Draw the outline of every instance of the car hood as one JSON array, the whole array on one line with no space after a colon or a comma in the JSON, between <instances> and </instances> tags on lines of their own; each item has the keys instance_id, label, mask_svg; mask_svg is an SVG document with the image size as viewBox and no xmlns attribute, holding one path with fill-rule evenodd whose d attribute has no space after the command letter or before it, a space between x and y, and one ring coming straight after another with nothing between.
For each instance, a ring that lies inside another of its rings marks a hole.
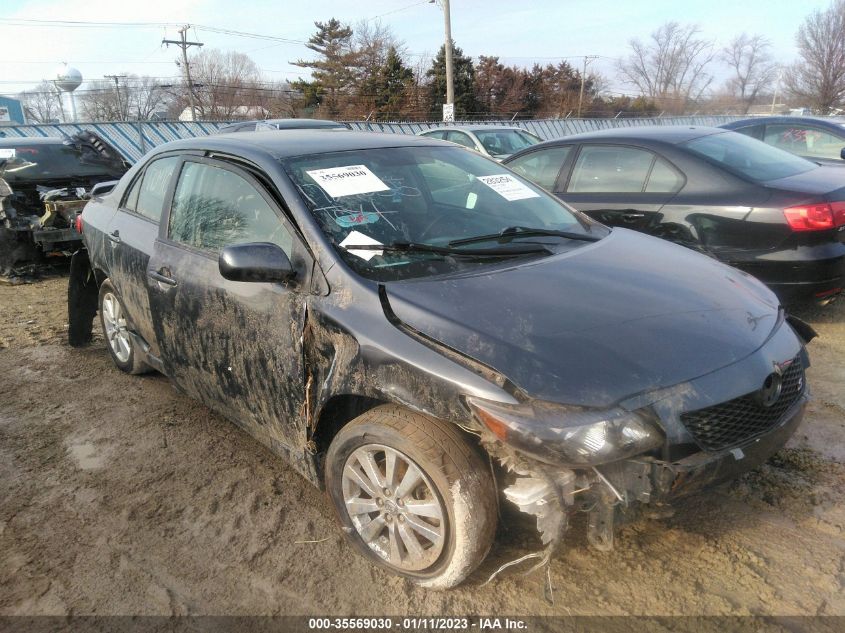
<instances>
[{"instance_id":1,"label":"car hood","mask_svg":"<svg viewBox=\"0 0 845 633\"><path fill-rule=\"evenodd\" d=\"M622 229L617 229L597 243L577 246L566 253L471 274L385 283L390 316L423 335L491 367L508 378L528 396L566 404L604 407L645 391L675 385L737 362L762 346L779 323L779 307L773 294L753 278L703 255L665 241Z\"/></svg>"}]
</instances>

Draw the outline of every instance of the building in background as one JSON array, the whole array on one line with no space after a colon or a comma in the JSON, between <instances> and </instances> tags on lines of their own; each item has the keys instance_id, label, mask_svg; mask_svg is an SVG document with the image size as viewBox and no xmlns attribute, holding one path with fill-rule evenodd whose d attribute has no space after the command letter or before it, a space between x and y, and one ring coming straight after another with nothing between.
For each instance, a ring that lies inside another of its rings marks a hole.
<instances>
[{"instance_id":1,"label":"building in background","mask_svg":"<svg viewBox=\"0 0 845 633\"><path fill-rule=\"evenodd\" d=\"M21 101L12 98L0 96L0 126L5 125L22 125L26 123L23 107Z\"/></svg>"}]
</instances>

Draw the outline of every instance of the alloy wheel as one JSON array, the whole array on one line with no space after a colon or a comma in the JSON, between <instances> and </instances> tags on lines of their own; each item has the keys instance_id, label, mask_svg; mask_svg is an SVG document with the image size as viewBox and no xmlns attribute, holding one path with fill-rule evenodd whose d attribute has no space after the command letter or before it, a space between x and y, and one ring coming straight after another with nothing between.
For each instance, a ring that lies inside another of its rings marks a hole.
<instances>
[{"instance_id":1,"label":"alloy wheel","mask_svg":"<svg viewBox=\"0 0 845 633\"><path fill-rule=\"evenodd\" d=\"M346 511L363 542L388 564L403 571L421 571L433 565L441 555L446 539L446 515L443 503L427 475L406 455L391 447L375 444L368 444L358 448L350 454L343 468L342 487Z\"/></svg>"}]
</instances>

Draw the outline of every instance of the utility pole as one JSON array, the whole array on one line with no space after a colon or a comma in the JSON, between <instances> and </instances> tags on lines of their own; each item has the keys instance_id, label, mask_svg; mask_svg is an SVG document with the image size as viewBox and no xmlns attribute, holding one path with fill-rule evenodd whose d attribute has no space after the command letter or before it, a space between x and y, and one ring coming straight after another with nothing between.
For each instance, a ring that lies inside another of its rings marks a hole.
<instances>
[{"instance_id":1,"label":"utility pole","mask_svg":"<svg viewBox=\"0 0 845 633\"><path fill-rule=\"evenodd\" d=\"M187 49L191 46L203 47L203 43L199 42L191 42L187 41L187 32L190 26L186 24L178 31L181 37L181 40L171 40L163 39L162 43L168 45L173 44L179 46L182 51L182 57L188 89L188 93L191 112L191 120L196 121L196 112L193 86L187 56Z\"/></svg>"},{"instance_id":2,"label":"utility pole","mask_svg":"<svg viewBox=\"0 0 845 633\"><path fill-rule=\"evenodd\" d=\"M454 86L452 42L451 29L450 6L449 0L443 0L443 7L445 19L445 51L446 73L447 87L446 102L450 104L454 104Z\"/></svg>"},{"instance_id":3,"label":"utility pole","mask_svg":"<svg viewBox=\"0 0 845 633\"><path fill-rule=\"evenodd\" d=\"M446 72L446 101L443 108L443 121L454 121L454 84L453 61L450 8L449 0L442 0L442 7L444 12L445 26L445 40L444 45ZM436 0L429 0L433 4Z\"/></svg>"},{"instance_id":4,"label":"utility pole","mask_svg":"<svg viewBox=\"0 0 845 633\"><path fill-rule=\"evenodd\" d=\"M583 69L581 74L580 83L580 88L578 105L577 112L577 117L581 118L583 100L585 88L585 82L587 66L589 61L598 57L594 55L592 56L584 56L583 61Z\"/></svg>"},{"instance_id":5,"label":"utility pole","mask_svg":"<svg viewBox=\"0 0 845 633\"><path fill-rule=\"evenodd\" d=\"M772 100L770 114L774 115L777 97L780 86L781 80L783 75L783 71L779 70L777 79Z\"/></svg>"},{"instance_id":6,"label":"utility pole","mask_svg":"<svg viewBox=\"0 0 845 633\"><path fill-rule=\"evenodd\" d=\"M124 114L123 106L121 101L121 97L120 93L119 84L120 79L124 79L127 78L127 75L123 74L121 75L104 75L104 78L113 80L116 88L119 113L123 120L125 120L128 118ZM126 115L128 115L128 106Z\"/></svg>"}]
</instances>

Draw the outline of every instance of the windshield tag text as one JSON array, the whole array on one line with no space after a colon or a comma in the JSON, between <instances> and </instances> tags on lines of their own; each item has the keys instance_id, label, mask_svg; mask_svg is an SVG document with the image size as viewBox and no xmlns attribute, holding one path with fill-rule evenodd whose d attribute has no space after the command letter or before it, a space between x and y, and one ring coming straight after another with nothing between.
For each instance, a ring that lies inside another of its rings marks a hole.
<instances>
[{"instance_id":1,"label":"windshield tag text","mask_svg":"<svg viewBox=\"0 0 845 633\"><path fill-rule=\"evenodd\" d=\"M337 198L345 196L364 194L388 190L390 188L363 164L309 171L305 172L332 197Z\"/></svg>"},{"instance_id":2,"label":"windshield tag text","mask_svg":"<svg viewBox=\"0 0 845 633\"><path fill-rule=\"evenodd\" d=\"M477 179L495 191L504 198L509 201L514 201L541 196L527 186L509 174L499 174L490 176L479 176Z\"/></svg>"}]
</instances>

